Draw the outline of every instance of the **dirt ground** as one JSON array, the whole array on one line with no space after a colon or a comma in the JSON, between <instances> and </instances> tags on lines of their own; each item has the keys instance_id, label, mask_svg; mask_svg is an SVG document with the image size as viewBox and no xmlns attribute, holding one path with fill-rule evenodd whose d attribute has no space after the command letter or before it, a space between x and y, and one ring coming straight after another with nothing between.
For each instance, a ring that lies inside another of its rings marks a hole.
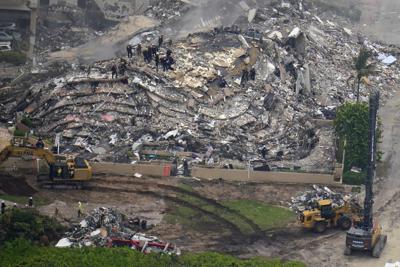
<instances>
[{"instance_id":1,"label":"dirt ground","mask_svg":"<svg viewBox=\"0 0 400 267\"><path fill-rule=\"evenodd\" d=\"M77 205L78 201L84 202L85 212L100 206L115 207L129 217L139 216L155 226L149 233L158 236L163 239L175 243L185 251L203 251L216 250L246 256L249 252L247 248L253 243L268 237L271 240L282 234L287 238L291 239L303 234L298 228L291 230L293 225L283 225L281 229L270 231L261 231L256 224L239 214L219 204L222 200L243 199L257 200L269 204L286 206L292 196L309 188L309 186L299 185L270 185L229 183L222 181L206 182L190 179L169 178L167 179L137 178L97 176L90 189L78 191L70 190L66 191L42 190L36 195L49 200L51 204L39 208L42 213L50 216L54 215L56 207L59 211L59 220L67 224L77 222ZM202 230L188 228L178 224L173 224L163 219L164 215L169 214L177 205L194 210L213 219L213 224L205 225ZM233 216L237 216L244 220L253 229L252 233L244 233L233 224L224 218L220 213L229 213ZM204 210L197 202L205 202L212 206L216 211ZM286 235L289 231L294 232L294 236ZM188 202L188 198L194 199L194 202ZM33 177L29 183L34 184Z\"/></svg>"},{"instance_id":2,"label":"dirt ground","mask_svg":"<svg viewBox=\"0 0 400 267\"><path fill-rule=\"evenodd\" d=\"M400 180L398 176L398 170L400 166L400 115L398 111L400 107L400 92L397 92L380 110L380 114L383 124L383 141L380 145L380 150L384 152L383 160L378 169L375 192L375 214L383 228L384 233L388 235L388 242L385 249L382 254L380 259L373 258L367 253L354 253L354 255L349 257L343 256L345 240L345 233L338 232L330 236L321 237L321 242L314 241L308 246L297 245L293 252L283 256L301 260L305 262L310 266L355 267L373 267L384 266L386 262L393 261L395 262L400 260L400 199ZM260 254L264 255L266 251L262 250Z\"/></svg>"}]
</instances>

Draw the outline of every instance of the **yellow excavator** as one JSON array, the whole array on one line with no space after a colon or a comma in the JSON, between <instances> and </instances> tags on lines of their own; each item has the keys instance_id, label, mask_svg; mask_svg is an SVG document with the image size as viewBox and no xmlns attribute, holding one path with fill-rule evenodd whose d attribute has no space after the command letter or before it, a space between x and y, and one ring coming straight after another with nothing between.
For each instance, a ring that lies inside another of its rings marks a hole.
<instances>
[{"instance_id":1,"label":"yellow excavator","mask_svg":"<svg viewBox=\"0 0 400 267\"><path fill-rule=\"evenodd\" d=\"M344 230L349 230L353 222L357 222L361 220L360 216L361 212L359 206L354 204L349 201L345 201L345 205L340 207L333 207L333 203L331 199L327 199L323 200L320 200L314 208L310 210L306 210L300 213L299 220L303 228L307 229L312 230L318 233L323 233L327 228L338 227Z\"/></svg>"},{"instance_id":2,"label":"yellow excavator","mask_svg":"<svg viewBox=\"0 0 400 267\"><path fill-rule=\"evenodd\" d=\"M44 175L38 174L38 180L41 186L47 188L63 188L67 187L78 188L82 188L92 177L92 169L87 160L78 157L74 158L66 155L54 155L49 149L45 148L43 141L39 138L35 145L32 145L26 137L13 137L11 144L7 145L0 153L0 164L5 161L10 157L22 158L27 157L42 159L46 162L49 168L48 174Z\"/></svg>"}]
</instances>

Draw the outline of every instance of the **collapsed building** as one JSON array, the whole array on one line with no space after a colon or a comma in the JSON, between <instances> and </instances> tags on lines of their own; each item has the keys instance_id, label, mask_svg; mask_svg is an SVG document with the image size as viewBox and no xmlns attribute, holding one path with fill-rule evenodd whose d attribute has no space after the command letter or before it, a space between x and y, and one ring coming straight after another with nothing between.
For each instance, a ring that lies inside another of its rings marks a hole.
<instances>
[{"instance_id":1,"label":"collapsed building","mask_svg":"<svg viewBox=\"0 0 400 267\"><path fill-rule=\"evenodd\" d=\"M127 59L122 53L120 57L84 65L73 64L69 71L59 76L32 85L21 97L5 102L3 120L13 119L15 112L23 112L32 119L40 134L52 137L57 133L62 137L62 145L65 151L80 153L91 159L130 162L136 158L135 154L146 146L158 150L166 150L175 153L184 151L193 153L192 157L202 159L205 154L221 163L234 160L245 163L252 160L262 158L260 148L265 146L268 161L307 166L312 170L331 169L334 161L334 140L332 127L320 127L317 120L334 118L335 108L345 102L356 98L351 81L353 60L362 44L372 51L379 73L368 80L361 90L362 99L367 96L370 88L379 89L384 96L390 96L398 82L399 74L397 60L387 62L386 58L399 52L397 48L364 40L349 29L344 19L333 22L316 15L318 11L304 1L274 1L256 4L250 1L217 1L214 7L219 15L215 16L215 12L207 17L198 17L195 22L187 23L188 15L207 14L207 7L194 5L193 1L164 1L146 11L146 15L161 20L160 26L139 33L127 42L134 46L141 44L144 50L152 45L157 46L158 37L163 33L166 39L158 51L162 58L171 50L175 63L172 70L163 71L160 65L158 70L154 62L145 63L141 54L134 55L133 59ZM124 65L126 60L126 71L113 79L110 71L111 65ZM254 80L244 74L251 71L255 73Z\"/></svg>"}]
</instances>

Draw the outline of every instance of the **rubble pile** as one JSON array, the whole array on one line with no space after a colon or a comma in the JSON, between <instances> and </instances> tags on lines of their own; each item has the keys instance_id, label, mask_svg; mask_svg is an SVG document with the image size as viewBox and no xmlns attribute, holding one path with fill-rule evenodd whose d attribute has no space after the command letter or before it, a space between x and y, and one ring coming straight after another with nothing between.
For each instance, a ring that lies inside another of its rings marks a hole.
<instances>
[{"instance_id":1,"label":"rubble pile","mask_svg":"<svg viewBox=\"0 0 400 267\"><path fill-rule=\"evenodd\" d=\"M316 185L313 185L313 190L308 191L304 192L295 197L292 197L292 202L288 204L290 208L297 213L299 213L305 210L310 210L314 208L318 202L318 201L327 199L332 200L333 207L343 207L346 202L350 202L358 206L355 196L351 195L345 195L341 193L335 192L327 187L320 187Z\"/></svg>"},{"instance_id":2,"label":"rubble pile","mask_svg":"<svg viewBox=\"0 0 400 267\"><path fill-rule=\"evenodd\" d=\"M154 5L146 10L145 15L149 17L154 18L161 22L168 22L174 19L179 19L183 12L188 9L188 6L183 3L183 1L169 0L162 0L164 1L159 1Z\"/></svg>"},{"instance_id":3,"label":"rubble pile","mask_svg":"<svg viewBox=\"0 0 400 267\"><path fill-rule=\"evenodd\" d=\"M180 254L180 249L171 244L162 242L156 237L143 234L135 231L138 229L146 230L146 220L141 220L137 218L124 222L122 214L112 208L101 207L90 212L90 214L69 232L65 233L65 237L60 240L55 247L89 247L93 246L100 247L127 246L145 253L153 252L158 253Z\"/></svg>"},{"instance_id":4,"label":"rubble pile","mask_svg":"<svg viewBox=\"0 0 400 267\"><path fill-rule=\"evenodd\" d=\"M76 47L104 34L103 31L107 28L97 26L98 24L110 26L114 25L115 23L106 20L100 16L96 16L97 24L93 24L91 16L87 16L87 11L78 7L64 3L65 4L51 5L38 19L38 38L35 48L38 54L68 49L71 47Z\"/></svg>"},{"instance_id":5,"label":"rubble pile","mask_svg":"<svg viewBox=\"0 0 400 267\"><path fill-rule=\"evenodd\" d=\"M110 68L113 64L120 65L123 61L116 59L94 63L90 66L76 66L65 75L31 87L27 96L17 101L4 105L8 115L17 110L26 112L33 120L46 127L40 129L43 135L62 134L62 145L69 151L86 153L85 157L106 160L130 162L142 143L162 144L163 149L173 152L188 151L193 152L195 157L206 153L211 146L213 162L221 162L225 159L245 161L261 158L260 147L266 146L266 158L270 161L282 162L295 161L319 167L322 162L334 161L332 129L318 128L316 119L334 119L336 107L347 101L355 100L353 61L363 43L372 53L378 73L364 80L361 86L361 99L365 99L372 88L380 90L382 95L389 97L399 82L399 70L396 56L399 52L397 48L361 39L345 25L319 17L317 11L305 1L288 1L256 4L250 1L233 1L228 4L243 13L234 25L216 27L209 31L193 33L177 41L172 37L180 28L159 28L139 34L129 41L133 45L142 44L143 50L158 43L158 36L166 31L165 41L173 38L173 42L164 42L159 51L161 59L170 50L174 59L173 70L163 71L161 65L157 71L154 62L144 63L141 53L128 62L126 72L115 79L111 78ZM171 19L175 23L185 10L189 10L182 1L162 1L149 12L167 24ZM255 74L252 80L246 73L253 70ZM311 155L312 159L308 162L302 161Z\"/></svg>"}]
</instances>

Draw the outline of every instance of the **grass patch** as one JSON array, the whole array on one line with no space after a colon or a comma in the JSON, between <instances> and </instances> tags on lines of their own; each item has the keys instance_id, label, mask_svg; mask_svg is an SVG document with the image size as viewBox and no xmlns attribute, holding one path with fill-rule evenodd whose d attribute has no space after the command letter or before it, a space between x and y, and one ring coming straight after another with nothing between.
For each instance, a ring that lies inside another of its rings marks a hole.
<instances>
[{"instance_id":1,"label":"grass patch","mask_svg":"<svg viewBox=\"0 0 400 267\"><path fill-rule=\"evenodd\" d=\"M222 202L222 204L233 209L237 211L251 220L259 226L263 230L267 230L273 228L281 227L286 225L290 222L295 220L295 214L288 209L276 206L270 205L260 202L252 200L232 200Z\"/></svg>"},{"instance_id":2,"label":"grass patch","mask_svg":"<svg viewBox=\"0 0 400 267\"><path fill-rule=\"evenodd\" d=\"M175 205L172 211L164 218L167 223L175 224L179 224L190 229L197 231L213 231L224 235L230 233L223 221L224 220L234 224L244 234L252 234L256 231L246 218L251 221L263 231L271 229L285 226L290 222L295 220L295 216L292 211L284 208L270 205L261 202L249 200L235 200L218 202L219 206L197 197L187 194L179 194L180 199L204 210L212 213L222 219L220 221L215 218L202 212L185 206ZM185 186L180 185L181 188L186 189ZM192 187L189 191L193 192Z\"/></svg>"},{"instance_id":3,"label":"grass patch","mask_svg":"<svg viewBox=\"0 0 400 267\"><path fill-rule=\"evenodd\" d=\"M23 205L28 204L28 197L24 196L5 195L0 195L0 199L15 203ZM33 198L34 202L33 202L35 206L43 206L49 204L50 202L49 200L42 197L35 197Z\"/></svg>"},{"instance_id":4,"label":"grass patch","mask_svg":"<svg viewBox=\"0 0 400 267\"><path fill-rule=\"evenodd\" d=\"M180 188L184 190L192 192L194 191L191 185L182 183L181 183L177 186Z\"/></svg>"}]
</instances>

